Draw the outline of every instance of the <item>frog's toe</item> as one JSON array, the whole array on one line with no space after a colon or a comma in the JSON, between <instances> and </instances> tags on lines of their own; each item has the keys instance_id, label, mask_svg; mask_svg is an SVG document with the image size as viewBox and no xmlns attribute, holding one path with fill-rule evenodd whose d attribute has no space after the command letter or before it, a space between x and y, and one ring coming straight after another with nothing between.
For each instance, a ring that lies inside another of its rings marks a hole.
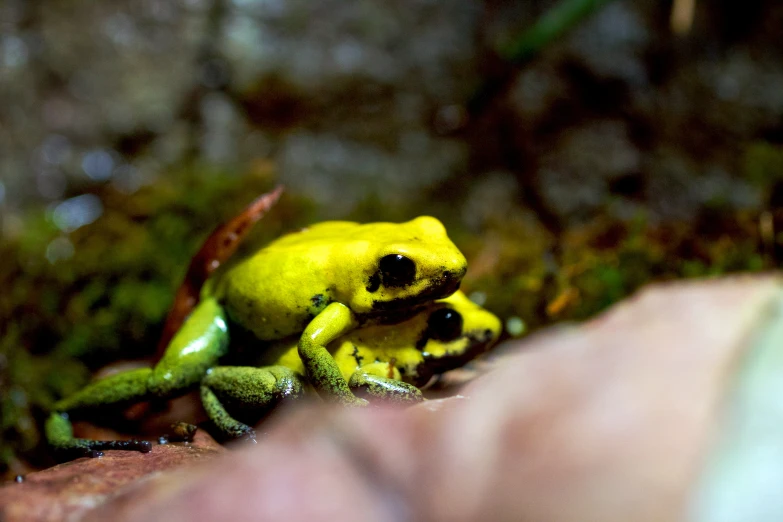
<instances>
[{"instance_id":1,"label":"frog's toe","mask_svg":"<svg viewBox=\"0 0 783 522\"><path fill-rule=\"evenodd\" d=\"M152 445L150 441L133 439L129 440L111 440L101 441L97 440L93 441L87 441L86 448L90 450L100 451L113 450L135 451L142 453L148 453L152 451Z\"/></svg>"},{"instance_id":2,"label":"frog's toe","mask_svg":"<svg viewBox=\"0 0 783 522\"><path fill-rule=\"evenodd\" d=\"M152 451L152 445L150 441L143 440L141 441L134 440L132 441L136 445L138 449L133 449L134 451L138 451L144 453L148 453Z\"/></svg>"},{"instance_id":3,"label":"frog's toe","mask_svg":"<svg viewBox=\"0 0 783 522\"><path fill-rule=\"evenodd\" d=\"M152 449L152 445L149 441L141 440L103 440L73 439L69 444L60 444L53 446L54 455L57 460L63 462L85 457L90 458L96 458L104 456L104 452L108 450L117 450L134 451L142 453L149 453Z\"/></svg>"},{"instance_id":4,"label":"frog's toe","mask_svg":"<svg viewBox=\"0 0 783 522\"><path fill-rule=\"evenodd\" d=\"M237 439L240 443L245 444L249 444L253 445L257 444L257 435L254 429L251 428L246 431L240 436Z\"/></svg>"},{"instance_id":5,"label":"frog's toe","mask_svg":"<svg viewBox=\"0 0 783 522\"><path fill-rule=\"evenodd\" d=\"M354 393L367 398L374 402L407 405L418 403L424 400L422 393L419 389L412 385L404 382L389 378L358 371L353 374L350 379L349 384Z\"/></svg>"},{"instance_id":6,"label":"frog's toe","mask_svg":"<svg viewBox=\"0 0 783 522\"><path fill-rule=\"evenodd\" d=\"M58 462L66 462L81 458L98 458L104 456L104 452L93 448L77 446L78 447L59 447L54 449L53 455Z\"/></svg>"}]
</instances>

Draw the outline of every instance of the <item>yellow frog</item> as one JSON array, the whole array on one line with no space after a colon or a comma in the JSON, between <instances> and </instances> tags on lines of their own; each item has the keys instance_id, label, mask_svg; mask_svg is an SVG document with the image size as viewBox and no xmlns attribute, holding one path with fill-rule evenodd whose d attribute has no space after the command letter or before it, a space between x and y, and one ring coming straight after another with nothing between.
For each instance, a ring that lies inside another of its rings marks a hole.
<instances>
[{"instance_id":1,"label":"yellow frog","mask_svg":"<svg viewBox=\"0 0 783 522\"><path fill-rule=\"evenodd\" d=\"M289 369L254 379L220 379L227 371L216 371L221 359L231 353L230 345L237 340L263 354L275 342L294 336L304 381L326 400L360 407L368 402L351 392L350 379L328 348L333 342L358 329L361 333L418 318L419 324L434 311L433 302L455 293L466 270L466 259L448 237L442 224L433 217L420 217L405 223L382 223L324 222L280 238L209 279L203 290L201 300L166 348L165 354L155 367L120 373L92 383L79 392L58 402L46 425L47 437L54 447L77 454L93 454L104 449L150 450L147 441L95 441L73 438L68 415L145 400L173 398L201 385L207 411L221 431L236 436L252 436L252 428L222 413L215 389L231 389L251 401L270 401L302 392L298 371ZM375 383L384 378L394 382L389 394L409 400L420 400L420 391L393 372L389 378L376 375ZM376 395L384 387L365 380L362 385Z\"/></svg>"}]
</instances>

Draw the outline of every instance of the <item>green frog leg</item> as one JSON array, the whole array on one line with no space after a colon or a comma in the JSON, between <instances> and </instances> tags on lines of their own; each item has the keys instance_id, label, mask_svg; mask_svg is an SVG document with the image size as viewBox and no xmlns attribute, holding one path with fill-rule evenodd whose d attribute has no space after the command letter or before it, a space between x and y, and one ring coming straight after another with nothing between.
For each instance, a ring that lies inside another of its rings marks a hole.
<instances>
[{"instance_id":1,"label":"green frog leg","mask_svg":"<svg viewBox=\"0 0 783 522\"><path fill-rule=\"evenodd\" d=\"M204 378L201 385L202 404L209 417L218 429L228 438L242 438L255 441L255 432L250 426L234 418L229 412L243 412L258 418L284 400L294 400L303 396L306 386L303 376L284 366L272 366L260 368L251 367L225 366L211 369Z\"/></svg>"},{"instance_id":2,"label":"green frog leg","mask_svg":"<svg viewBox=\"0 0 783 522\"><path fill-rule=\"evenodd\" d=\"M102 450L121 449L147 452L151 450L151 444L146 441L102 441L74 438L69 416L88 416L91 411L113 407L120 407L151 399L169 399L182 395L199 384L209 368L215 366L228 347L228 332L224 312L215 299L209 298L200 303L171 342L164 356L154 368L137 369L115 374L91 383L78 392L56 403L46 423L46 435L50 445L67 458L78 456L97 456Z\"/></svg>"},{"instance_id":3,"label":"green frog leg","mask_svg":"<svg viewBox=\"0 0 783 522\"><path fill-rule=\"evenodd\" d=\"M349 383L350 389L364 394L371 399L379 399L384 402L403 404L411 404L420 402L425 400L420 390L414 386L389 375L389 363L371 363L360 368L352 374Z\"/></svg>"},{"instance_id":4,"label":"green frog leg","mask_svg":"<svg viewBox=\"0 0 783 522\"><path fill-rule=\"evenodd\" d=\"M338 402L348 406L367 406L367 401L354 396L334 359L326 348L330 343L341 336L357 327L358 323L352 311L343 304L334 302L330 304L313 319L304 330L298 345L298 352L306 371L308 380L324 400Z\"/></svg>"}]
</instances>

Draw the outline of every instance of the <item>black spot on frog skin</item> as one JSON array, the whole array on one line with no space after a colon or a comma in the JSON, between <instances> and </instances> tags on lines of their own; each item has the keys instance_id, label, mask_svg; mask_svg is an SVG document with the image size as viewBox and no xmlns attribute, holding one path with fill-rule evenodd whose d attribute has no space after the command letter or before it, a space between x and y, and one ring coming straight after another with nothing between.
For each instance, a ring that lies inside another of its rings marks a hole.
<instances>
[{"instance_id":1,"label":"black spot on frog skin","mask_svg":"<svg viewBox=\"0 0 783 522\"><path fill-rule=\"evenodd\" d=\"M357 365L357 366L361 366L364 359L364 356L360 355L359 352L357 345L353 345L353 350L352 355L356 361Z\"/></svg>"},{"instance_id":2,"label":"black spot on frog skin","mask_svg":"<svg viewBox=\"0 0 783 522\"><path fill-rule=\"evenodd\" d=\"M308 310L309 315L311 320L316 316L322 312L329 304L330 300L326 292L322 292L314 295L310 300L311 304Z\"/></svg>"},{"instance_id":3,"label":"black spot on frog skin","mask_svg":"<svg viewBox=\"0 0 783 522\"><path fill-rule=\"evenodd\" d=\"M321 293L315 295L311 298L311 302L314 308L319 309L319 310L326 306L326 297Z\"/></svg>"},{"instance_id":4,"label":"black spot on frog skin","mask_svg":"<svg viewBox=\"0 0 783 522\"><path fill-rule=\"evenodd\" d=\"M366 289L368 292L373 293L377 291L380 287L381 282L380 273L376 272L370 276Z\"/></svg>"}]
</instances>

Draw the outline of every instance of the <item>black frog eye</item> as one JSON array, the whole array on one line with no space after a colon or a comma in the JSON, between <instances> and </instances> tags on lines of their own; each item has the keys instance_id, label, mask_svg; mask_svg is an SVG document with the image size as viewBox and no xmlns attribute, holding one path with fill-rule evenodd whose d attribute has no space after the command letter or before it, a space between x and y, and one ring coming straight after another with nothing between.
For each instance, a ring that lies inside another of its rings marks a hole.
<instances>
[{"instance_id":1,"label":"black frog eye","mask_svg":"<svg viewBox=\"0 0 783 522\"><path fill-rule=\"evenodd\" d=\"M411 259L399 254L390 254L381 258L379 264L379 268L384 286L391 287L400 287L408 285L414 281L416 273L416 265Z\"/></svg>"},{"instance_id":2,"label":"black frog eye","mask_svg":"<svg viewBox=\"0 0 783 522\"><path fill-rule=\"evenodd\" d=\"M442 308L433 312L430 316L428 322L428 333L430 338L443 342L451 341L457 338L462 334L463 322L462 316L456 311L449 308Z\"/></svg>"}]
</instances>

